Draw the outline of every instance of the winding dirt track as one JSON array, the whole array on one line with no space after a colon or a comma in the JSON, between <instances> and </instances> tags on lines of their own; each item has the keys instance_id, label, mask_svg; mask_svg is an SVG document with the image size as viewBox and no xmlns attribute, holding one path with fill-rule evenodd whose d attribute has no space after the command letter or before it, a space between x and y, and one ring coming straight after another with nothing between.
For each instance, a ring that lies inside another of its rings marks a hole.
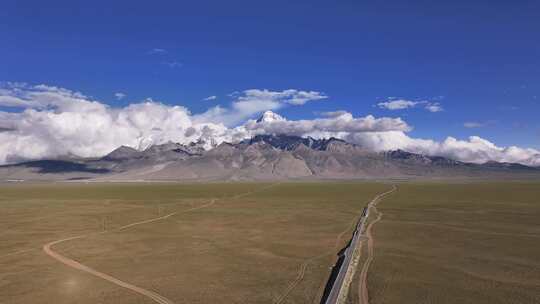
<instances>
[{"instance_id":1,"label":"winding dirt track","mask_svg":"<svg viewBox=\"0 0 540 304\"><path fill-rule=\"evenodd\" d=\"M328 252L320 255L309 258L302 263L296 278L290 283L289 284L284 293L277 298L273 303L276 304L281 304L289 295L294 289L302 280L303 279L308 266L310 262L316 259L324 256L330 254L330 252Z\"/></svg>"},{"instance_id":2,"label":"winding dirt track","mask_svg":"<svg viewBox=\"0 0 540 304\"><path fill-rule=\"evenodd\" d=\"M174 304L171 300L154 292L129 283L116 278L112 276L89 267L56 252L52 248L53 246L64 242L87 237L92 235L96 235L114 231L120 231L139 225L150 223L157 221L166 219L180 213L184 213L193 211L211 206L216 202L216 199L212 199L209 203L196 207L191 208L180 212L175 212L159 217L147 220L137 222L122 226L113 230L76 236L63 239L44 244L43 249L46 254L60 262L72 268L83 271L110 282L116 285L130 290L134 292L147 297L160 304Z\"/></svg>"},{"instance_id":3,"label":"winding dirt track","mask_svg":"<svg viewBox=\"0 0 540 304\"><path fill-rule=\"evenodd\" d=\"M381 220L383 213L379 211L376 207L382 197L393 192L397 190L397 187L394 185L390 191L386 192L379 196L378 196L370 203L368 207L377 213L377 217L374 221L370 222L366 230L367 243L368 249L368 256L363 266L360 274L359 283L359 304L369 304L369 298L367 286L367 279L369 267L373 260L374 256L374 238L372 234L372 228L377 222Z\"/></svg>"},{"instance_id":4,"label":"winding dirt track","mask_svg":"<svg viewBox=\"0 0 540 304\"><path fill-rule=\"evenodd\" d=\"M0 256L0 258L2 258L6 257L20 254L28 252L35 250L35 248L31 248L27 249L19 250L17 251L5 254Z\"/></svg>"},{"instance_id":5,"label":"winding dirt track","mask_svg":"<svg viewBox=\"0 0 540 304\"><path fill-rule=\"evenodd\" d=\"M109 275L98 271L82 264L74 260L68 258L59 254L50 248L55 245L66 241L83 238L88 235L83 236L78 236L64 239L52 242L47 244L43 246L43 249L46 254L68 266L75 269L83 271L110 282L119 286L130 290L147 297L153 300L158 303L163 304L172 304L172 301L156 293L131 284L120 280Z\"/></svg>"},{"instance_id":6,"label":"winding dirt track","mask_svg":"<svg viewBox=\"0 0 540 304\"><path fill-rule=\"evenodd\" d=\"M58 244L69 241L106 233L116 231L121 231L135 226L154 222L166 219L180 213L185 213L208 207L214 204L219 199L212 199L209 203L196 207L191 208L183 211L170 213L164 216L154 218L125 225L112 230L86 234L54 241L43 245L43 250L46 254L69 267L85 272L110 282L116 285L152 299L155 302L161 304L175 304L171 300L154 292L126 282L105 273L96 270L58 253L53 250L52 247ZM244 193L238 194L230 198L235 199L243 197L259 191L265 190L280 184L281 183L275 183L268 186L257 189Z\"/></svg>"},{"instance_id":7,"label":"winding dirt track","mask_svg":"<svg viewBox=\"0 0 540 304\"><path fill-rule=\"evenodd\" d=\"M373 244L374 246L374 240L371 232L373 225L379 221L382 217L383 213L378 211L378 215L376 219L368 225L366 232L366 236L368 240L368 256L362 268L360 275L360 283L359 298L360 296L359 303L362 304L368 304L369 302L368 292L367 285L367 276L370 265L373 259L374 253ZM376 208L373 209L376 210Z\"/></svg>"}]
</instances>

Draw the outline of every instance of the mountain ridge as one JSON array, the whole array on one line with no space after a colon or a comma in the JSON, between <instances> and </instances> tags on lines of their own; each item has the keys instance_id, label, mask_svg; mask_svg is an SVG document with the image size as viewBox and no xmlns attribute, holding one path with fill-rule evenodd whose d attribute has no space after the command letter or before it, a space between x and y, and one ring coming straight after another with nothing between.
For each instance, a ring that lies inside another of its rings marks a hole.
<instances>
[{"instance_id":1,"label":"mountain ridge","mask_svg":"<svg viewBox=\"0 0 540 304\"><path fill-rule=\"evenodd\" d=\"M186 145L172 142L151 146L142 151L122 145L101 158L88 159L50 160L29 161L17 164L0 166L0 180L76 180L80 179L103 180L258 180L295 179L363 179L378 178L503 178L508 177L523 178L540 177L540 169L519 164L509 163L489 162L482 164L467 163L439 156L431 156L399 150L372 152L360 146L336 138L318 139L287 135L258 135L237 143L222 143L209 150L204 149L205 142L190 143Z\"/></svg>"}]
</instances>

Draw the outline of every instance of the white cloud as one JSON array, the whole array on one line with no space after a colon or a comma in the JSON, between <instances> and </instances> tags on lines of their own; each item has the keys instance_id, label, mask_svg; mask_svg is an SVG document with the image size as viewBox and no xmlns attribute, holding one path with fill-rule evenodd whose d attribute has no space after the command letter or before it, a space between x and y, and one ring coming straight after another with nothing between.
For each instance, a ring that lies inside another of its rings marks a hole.
<instances>
[{"instance_id":1,"label":"white cloud","mask_svg":"<svg viewBox=\"0 0 540 304\"><path fill-rule=\"evenodd\" d=\"M256 100L265 100L286 103L293 105L302 105L309 101L319 100L329 98L324 93L313 91L301 91L294 89L290 89L279 92L280 91L270 91L266 89L263 90L255 89L244 90L244 96L240 96L240 101L247 100L245 101Z\"/></svg>"},{"instance_id":2,"label":"white cloud","mask_svg":"<svg viewBox=\"0 0 540 304\"><path fill-rule=\"evenodd\" d=\"M27 159L47 158L71 154L83 157L92 157L104 155L122 144L136 148L144 148L152 144L163 143L170 140L185 143L200 139L213 139L219 142L233 140L236 132L219 122L205 122L195 123L191 114L186 108L179 106L169 106L150 100L120 108L112 108L102 103L88 99L79 93L59 88L44 86L27 86L23 88L15 88L8 85L0 93L0 100L17 99L16 106L24 106L25 110L19 113L0 112L0 145L0 163L12 162Z\"/></svg>"},{"instance_id":3,"label":"white cloud","mask_svg":"<svg viewBox=\"0 0 540 304\"><path fill-rule=\"evenodd\" d=\"M336 111L332 111L324 112L320 113L321 116L331 118L340 116L348 113L348 112L343 110L340 110Z\"/></svg>"},{"instance_id":4,"label":"white cloud","mask_svg":"<svg viewBox=\"0 0 540 304\"><path fill-rule=\"evenodd\" d=\"M249 118L257 114L267 110L276 110L282 108L283 104L279 102L270 100L261 100L255 99L253 100L238 100L234 102L227 108L218 105L201 114L194 115L194 120L199 123L218 121L227 126L235 126Z\"/></svg>"},{"instance_id":5,"label":"white cloud","mask_svg":"<svg viewBox=\"0 0 540 304\"><path fill-rule=\"evenodd\" d=\"M424 108L430 112L439 112L444 111L443 107L437 102L433 103L429 103L429 101Z\"/></svg>"},{"instance_id":6,"label":"white cloud","mask_svg":"<svg viewBox=\"0 0 540 304\"><path fill-rule=\"evenodd\" d=\"M385 102L380 102L376 105L380 108L382 108L390 110L400 110L404 109L411 108L417 105L419 102L401 99L396 99L398 100L392 100Z\"/></svg>"},{"instance_id":7,"label":"white cloud","mask_svg":"<svg viewBox=\"0 0 540 304\"><path fill-rule=\"evenodd\" d=\"M121 92L118 92L114 94L114 95L117 100L121 100L125 98L127 96L126 94Z\"/></svg>"},{"instance_id":8,"label":"white cloud","mask_svg":"<svg viewBox=\"0 0 540 304\"><path fill-rule=\"evenodd\" d=\"M307 120L288 120L274 113L265 113L260 121L246 120L264 111L279 109L289 105L295 105L325 98L322 93L291 90L280 91L248 90L241 93L229 107L216 106L201 114L193 114L183 106L169 106L150 99L121 108L113 108L80 93L61 88L41 85L8 84L0 87L0 106L25 108L22 112L0 112L0 163L14 162L26 159L51 158L70 154L82 157L94 157L101 156L122 145L143 149L150 145L173 141L187 144L202 138L209 143L233 142L262 133L290 134L320 138L333 136L344 139L375 151L399 149L430 155L439 155L463 161L482 163L491 160L540 166L540 151L512 146L502 147L475 135L463 141L449 136L443 142L411 137L406 133L412 128L400 118L366 116L357 118L345 111L325 112L322 118Z\"/></svg>"},{"instance_id":9,"label":"white cloud","mask_svg":"<svg viewBox=\"0 0 540 304\"><path fill-rule=\"evenodd\" d=\"M216 100L217 98L217 96L213 95L211 96L209 96L203 99L203 100L207 101Z\"/></svg>"},{"instance_id":10,"label":"white cloud","mask_svg":"<svg viewBox=\"0 0 540 304\"><path fill-rule=\"evenodd\" d=\"M159 55L168 53L168 51L164 49L160 48L154 48L152 49L147 53L152 54L157 54Z\"/></svg>"},{"instance_id":11,"label":"white cloud","mask_svg":"<svg viewBox=\"0 0 540 304\"><path fill-rule=\"evenodd\" d=\"M477 136L472 136L465 140L460 140L453 137L448 137L443 141L440 142L428 139L411 138L403 132L399 131L391 131L389 132L376 132L348 134L345 139L376 151L393 150L400 149L415 153L442 156L466 162L481 163L489 161L520 163L528 165L540 166L540 151L535 149L526 148L522 148L514 146L506 147L500 147L487 140Z\"/></svg>"},{"instance_id":12,"label":"white cloud","mask_svg":"<svg viewBox=\"0 0 540 304\"><path fill-rule=\"evenodd\" d=\"M462 125L466 128L480 128L485 126L485 124L484 123L476 122L466 122Z\"/></svg>"},{"instance_id":13,"label":"white cloud","mask_svg":"<svg viewBox=\"0 0 540 304\"><path fill-rule=\"evenodd\" d=\"M219 121L228 126L234 126L242 122L256 114L269 110L277 110L289 105L302 105L310 101L325 99L327 96L319 92L313 91L303 91L294 89L290 89L282 91L271 91L266 89L262 90L258 89L250 89L242 92L238 92L234 95L235 101L231 104L229 108L224 108L219 105L202 114L193 116L197 122Z\"/></svg>"},{"instance_id":14,"label":"white cloud","mask_svg":"<svg viewBox=\"0 0 540 304\"><path fill-rule=\"evenodd\" d=\"M429 139L413 138L406 134L411 128L408 124L399 118L376 118L370 115L356 118L344 111L335 111L323 115L327 117L310 120L301 120L291 121L265 113L265 116L272 118L261 121L248 121L244 126L251 135L258 134L283 134L303 136L311 136L315 138L337 137L359 145L373 151L383 151L400 149L421 154L442 156L466 162L483 163L491 160L502 162L514 162L536 166L540 166L540 151L534 149L522 148L513 146L507 147L500 147L489 141L477 136L472 136L465 140L459 140L453 137L449 137L440 142Z\"/></svg>"},{"instance_id":15,"label":"white cloud","mask_svg":"<svg viewBox=\"0 0 540 304\"><path fill-rule=\"evenodd\" d=\"M177 61L166 61L168 62L163 62L162 64L174 69L175 68L180 68L184 65L183 64Z\"/></svg>"},{"instance_id":16,"label":"white cloud","mask_svg":"<svg viewBox=\"0 0 540 304\"><path fill-rule=\"evenodd\" d=\"M244 126L233 127L253 116L266 110L277 109L290 104L297 104L323 98L320 93L291 90L276 92L265 90L249 90L244 92L228 107L214 107L203 113L195 115L191 114L188 109L180 106L168 106L150 99L121 108L113 108L80 93L61 88L43 85L32 86L24 84L7 83L0 87L0 106L24 108L22 112L0 112L0 163L12 162L26 159L48 158L71 154L83 157L91 157L102 156L121 145L125 145L141 149L150 145L172 141L183 143L204 139L210 142L236 141L251 136Z\"/></svg>"},{"instance_id":17,"label":"white cloud","mask_svg":"<svg viewBox=\"0 0 540 304\"><path fill-rule=\"evenodd\" d=\"M371 132L402 131L409 131L411 128L400 118L376 118L370 115L364 117L354 118L349 112L342 112L341 114L333 116L329 118L320 118L309 120L301 120L291 121L284 119L277 119L257 121L251 120L245 124L246 129L256 134L287 134L292 135L321 137L321 135L335 136L338 137L344 134L354 133Z\"/></svg>"},{"instance_id":18,"label":"white cloud","mask_svg":"<svg viewBox=\"0 0 540 304\"><path fill-rule=\"evenodd\" d=\"M67 89L44 85L28 86L20 83L15 85L8 83L1 87L0 92L0 106L15 107L21 107L31 109L37 109L56 108L62 110L66 110L75 107L81 107L81 110L86 110L101 106L98 102L92 100L81 93L68 90Z\"/></svg>"},{"instance_id":19,"label":"white cloud","mask_svg":"<svg viewBox=\"0 0 540 304\"><path fill-rule=\"evenodd\" d=\"M385 102L380 102L376 104L380 108L390 110L402 110L416 107L422 104L426 110L430 112L440 112L444 110L442 106L439 102L423 101L414 101L403 99L399 99L389 98L391 99Z\"/></svg>"}]
</instances>

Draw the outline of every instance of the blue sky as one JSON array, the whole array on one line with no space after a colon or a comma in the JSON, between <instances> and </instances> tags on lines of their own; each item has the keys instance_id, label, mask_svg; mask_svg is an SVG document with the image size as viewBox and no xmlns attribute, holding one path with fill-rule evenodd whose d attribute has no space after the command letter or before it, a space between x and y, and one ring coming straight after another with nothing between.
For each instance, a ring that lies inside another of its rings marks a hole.
<instances>
[{"instance_id":1,"label":"blue sky","mask_svg":"<svg viewBox=\"0 0 540 304\"><path fill-rule=\"evenodd\" d=\"M284 107L278 112L290 119L314 118L319 112L345 110L356 116L400 117L414 128L410 136L442 140L448 136L460 138L477 135L503 146L512 145L540 148L540 41L539 1L237 1L3 1L0 13L0 81L21 82L52 85L82 92L108 104L119 107L149 97L166 103L187 106L193 113L200 113L217 104L226 105L232 102L229 93L254 88L279 91L289 89L321 91L330 97L299 107ZM414 101L439 102L445 111L433 113L419 107L393 111L375 106L391 97ZM120 101L113 96L118 91L128 95ZM464 127L466 122L479 124L476 128ZM202 99L213 95L218 98L209 102Z\"/></svg>"}]
</instances>

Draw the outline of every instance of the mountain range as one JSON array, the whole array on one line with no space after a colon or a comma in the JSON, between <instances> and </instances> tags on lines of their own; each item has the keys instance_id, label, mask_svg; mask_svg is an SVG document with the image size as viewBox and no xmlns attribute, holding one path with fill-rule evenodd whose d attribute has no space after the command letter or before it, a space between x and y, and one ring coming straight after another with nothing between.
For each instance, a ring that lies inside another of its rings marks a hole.
<instances>
[{"instance_id":1,"label":"mountain range","mask_svg":"<svg viewBox=\"0 0 540 304\"><path fill-rule=\"evenodd\" d=\"M237 180L329 179L384 179L393 178L408 179L461 178L540 178L540 169L519 164L492 162L477 164L462 162L443 157L422 155L399 150L380 152L374 152L336 138L318 139L284 135L259 135L238 143L223 143L208 150L202 148L208 145L201 141L185 145L171 142L159 145L154 145L142 151L123 146L100 158L85 159L72 157L63 159L30 161L17 164L0 166L0 181L39 180L52 180L137 181L142 180L185 181Z\"/></svg>"}]
</instances>

